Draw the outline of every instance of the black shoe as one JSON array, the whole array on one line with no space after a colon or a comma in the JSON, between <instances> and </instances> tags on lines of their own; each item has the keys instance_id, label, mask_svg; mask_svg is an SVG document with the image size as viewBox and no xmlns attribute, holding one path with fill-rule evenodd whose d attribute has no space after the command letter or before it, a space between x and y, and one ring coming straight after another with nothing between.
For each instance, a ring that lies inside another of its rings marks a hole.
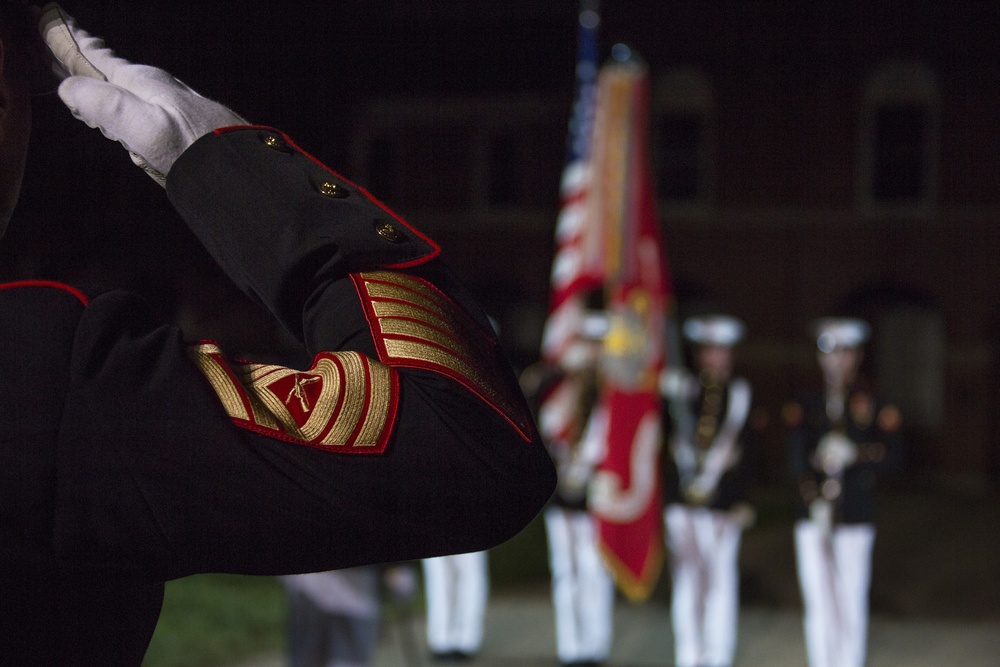
<instances>
[{"instance_id":1,"label":"black shoe","mask_svg":"<svg viewBox=\"0 0 1000 667\"><path fill-rule=\"evenodd\" d=\"M474 655L463 651L453 650L454 651L436 652L437 651L431 652L431 657L433 661L440 662L467 662L473 659Z\"/></svg>"}]
</instances>

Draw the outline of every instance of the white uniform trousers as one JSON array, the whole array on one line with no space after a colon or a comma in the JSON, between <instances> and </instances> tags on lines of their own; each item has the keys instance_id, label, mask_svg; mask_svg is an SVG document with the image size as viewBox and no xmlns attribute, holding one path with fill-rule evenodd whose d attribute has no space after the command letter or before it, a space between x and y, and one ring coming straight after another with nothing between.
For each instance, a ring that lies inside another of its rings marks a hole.
<instances>
[{"instance_id":1,"label":"white uniform trousers","mask_svg":"<svg viewBox=\"0 0 1000 667\"><path fill-rule=\"evenodd\" d=\"M287 632L289 667L364 667L371 664L377 644L380 622L379 573L376 567L365 566L334 571L285 576L281 578L288 592L289 606L289 620Z\"/></svg>"},{"instance_id":2,"label":"white uniform trousers","mask_svg":"<svg viewBox=\"0 0 1000 667\"><path fill-rule=\"evenodd\" d=\"M868 599L871 576L871 559L876 529L873 524L848 524L835 526L828 537L813 521L801 520L794 526L799 580L804 604L804 632L810 667L861 667L865 664L868 621Z\"/></svg>"},{"instance_id":3,"label":"white uniform trousers","mask_svg":"<svg viewBox=\"0 0 1000 667\"><path fill-rule=\"evenodd\" d=\"M551 506L545 510L544 517L547 530L555 621L557 656L562 663L605 660L609 656L611 646L614 602L614 586L612 578L599 554L595 519L587 512Z\"/></svg>"},{"instance_id":4,"label":"white uniform trousers","mask_svg":"<svg viewBox=\"0 0 1000 667\"><path fill-rule=\"evenodd\" d=\"M488 559L486 550L426 559L422 561L427 609L427 640L429 649L435 653L446 653L458 651L471 655L479 651L482 640L489 586Z\"/></svg>"},{"instance_id":5,"label":"white uniform trousers","mask_svg":"<svg viewBox=\"0 0 1000 667\"><path fill-rule=\"evenodd\" d=\"M726 512L671 503L664 512L667 546L671 556L672 590L671 612L675 647L675 663L677 667L719 667L731 665L735 656L739 602L739 573L738 556L743 528Z\"/></svg>"}]
</instances>

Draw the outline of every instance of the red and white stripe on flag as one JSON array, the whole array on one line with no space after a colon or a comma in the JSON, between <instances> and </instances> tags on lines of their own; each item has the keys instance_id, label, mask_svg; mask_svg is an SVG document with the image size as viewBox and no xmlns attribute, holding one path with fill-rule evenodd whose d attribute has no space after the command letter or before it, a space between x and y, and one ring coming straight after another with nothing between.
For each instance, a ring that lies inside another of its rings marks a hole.
<instances>
[{"instance_id":1,"label":"red and white stripe on flag","mask_svg":"<svg viewBox=\"0 0 1000 667\"><path fill-rule=\"evenodd\" d=\"M585 313L587 294L603 288L603 261L601 253L601 233L588 205L591 181L590 150L597 78L597 29L599 22L596 11L596 1L584 0L581 5L579 32L579 49L576 70L576 97L569 127L568 155L560 190L561 206L556 228L555 251L551 272L549 313L543 332L541 355L544 362L552 367L565 369L568 354L581 334ZM539 426L542 434L552 450L567 450L575 447L583 426L579 403L582 388L579 378L564 375L547 394L539 408ZM556 457L569 455L566 451L554 451Z\"/></svg>"}]
</instances>

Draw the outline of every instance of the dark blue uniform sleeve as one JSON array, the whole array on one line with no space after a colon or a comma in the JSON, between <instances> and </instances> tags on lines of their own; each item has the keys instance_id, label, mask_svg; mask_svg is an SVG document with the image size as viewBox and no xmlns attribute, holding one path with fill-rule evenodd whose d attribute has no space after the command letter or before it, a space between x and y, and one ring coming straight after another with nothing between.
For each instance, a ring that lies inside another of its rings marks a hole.
<instances>
[{"instance_id":1,"label":"dark blue uniform sleeve","mask_svg":"<svg viewBox=\"0 0 1000 667\"><path fill-rule=\"evenodd\" d=\"M316 357L311 369L292 369L231 359L212 343L187 344L174 327L157 326L131 296L113 292L92 300L82 314L75 336L68 393L56 457L55 547L61 557L122 565L151 576L168 578L206 571L272 574L314 571L490 548L512 537L536 515L555 487L553 469L485 317L436 258L436 246L361 190L326 169L277 132L251 127L202 138L172 167L167 195L203 243L237 284L265 305Z\"/></svg>"}]
</instances>

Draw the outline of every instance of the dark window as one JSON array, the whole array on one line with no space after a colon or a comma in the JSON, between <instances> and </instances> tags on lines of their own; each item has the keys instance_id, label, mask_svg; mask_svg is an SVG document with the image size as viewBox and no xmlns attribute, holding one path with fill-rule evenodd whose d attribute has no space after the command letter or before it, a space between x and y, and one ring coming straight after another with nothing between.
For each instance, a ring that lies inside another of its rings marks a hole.
<instances>
[{"instance_id":1,"label":"dark window","mask_svg":"<svg viewBox=\"0 0 1000 667\"><path fill-rule=\"evenodd\" d=\"M657 188L658 198L667 201L690 201L698 199L703 194L703 175L701 155L705 132L705 125L703 115L699 113L670 112L661 116L659 123L659 164Z\"/></svg>"},{"instance_id":2,"label":"dark window","mask_svg":"<svg viewBox=\"0 0 1000 667\"><path fill-rule=\"evenodd\" d=\"M923 199L927 194L926 171L926 141L930 123L927 109L919 106L905 105L894 105L880 108L876 113L874 132L874 154L871 188L873 199L890 202Z\"/></svg>"},{"instance_id":3,"label":"dark window","mask_svg":"<svg viewBox=\"0 0 1000 667\"><path fill-rule=\"evenodd\" d=\"M456 211L482 205L496 210L550 207L557 207L562 166L564 132L551 125L525 125L498 129L488 139L484 157L476 151L477 129L471 125L451 127L418 126L394 129L371 138L368 145L368 189L384 202L403 211L430 209ZM486 202L474 201L481 186ZM488 161L486 165L473 164L480 157ZM481 174L488 180L481 184L476 180Z\"/></svg>"}]
</instances>

